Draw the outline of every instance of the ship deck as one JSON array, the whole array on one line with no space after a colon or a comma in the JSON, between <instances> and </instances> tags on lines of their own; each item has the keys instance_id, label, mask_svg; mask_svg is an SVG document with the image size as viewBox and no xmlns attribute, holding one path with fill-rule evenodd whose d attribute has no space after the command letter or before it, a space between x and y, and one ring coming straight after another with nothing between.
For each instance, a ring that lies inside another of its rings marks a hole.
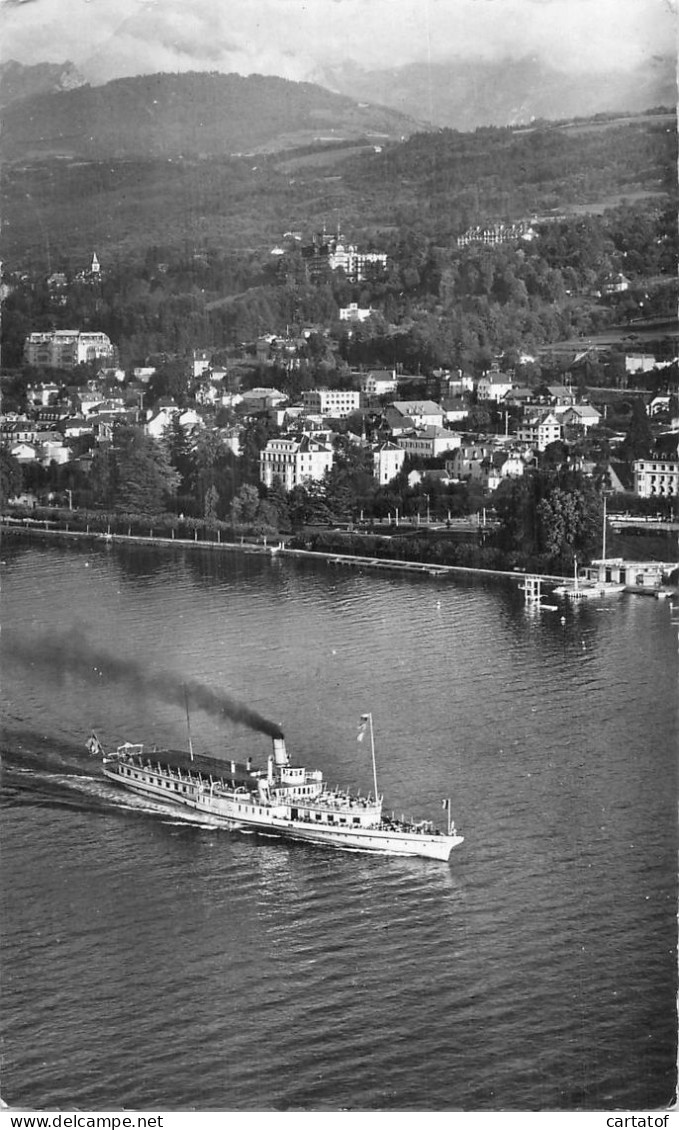
<instances>
[{"instance_id":1,"label":"ship deck","mask_svg":"<svg viewBox=\"0 0 679 1130\"><path fill-rule=\"evenodd\" d=\"M232 760L215 758L205 754L194 754L193 760L188 752L179 750L160 749L153 747L144 746L141 761L144 765L149 762L187 773L200 774L204 777L209 777L222 779L237 786L242 785L249 788L253 788L256 780L245 764L236 762L234 772L231 768Z\"/></svg>"}]
</instances>

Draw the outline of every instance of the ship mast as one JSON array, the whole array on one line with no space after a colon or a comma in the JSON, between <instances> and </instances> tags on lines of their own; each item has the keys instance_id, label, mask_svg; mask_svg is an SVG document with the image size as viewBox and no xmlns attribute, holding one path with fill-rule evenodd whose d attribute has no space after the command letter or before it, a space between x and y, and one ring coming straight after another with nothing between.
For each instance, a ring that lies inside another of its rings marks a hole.
<instances>
[{"instance_id":1,"label":"ship mast","mask_svg":"<svg viewBox=\"0 0 679 1130\"><path fill-rule=\"evenodd\" d=\"M367 715L369 721L371 748L372 761L375 796L375 801L378 802L378 792L376 768L375 748L372 713Z\"/></svg>"},{"instance_id":2,"label":"ship mast","mask_svg":"<svg viewBox=\"0 0 679 1130\"><path fill-rule=\"evenodd\" d=\"M190 760L193 761L194 757L192 744L190 724L189 706L188 701L188 694L186 684L184 684L184 691L186 711L188 742Z\"/></svg>"}]
</instances>

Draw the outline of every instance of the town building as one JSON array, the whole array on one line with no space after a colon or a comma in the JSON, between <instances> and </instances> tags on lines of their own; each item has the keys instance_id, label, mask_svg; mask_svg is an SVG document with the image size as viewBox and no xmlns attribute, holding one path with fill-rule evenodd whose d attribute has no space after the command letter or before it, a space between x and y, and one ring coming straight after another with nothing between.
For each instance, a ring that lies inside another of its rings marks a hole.
<instances>
[{"instance_id":1,"label":"town building","mask_svg":"<svg viewBox=\"0 0 679 1130\"><path fill-rule=\"evenodd\" d=\"M480 463L480 481L483 487L490 492L495 491L506 478L518 478L523 476L526 466L524 459L519 451L498 450L493 452L489 457Z\"/></svg>"},{"instance_id":2,"label":"town building","mask_svg":"<svg viewBox=\"0 0 679 1130\"><path fill-rule=\"evenodd\" d=\"M378 446L373 452L373 473L375 478L380 486L386 485L396 477L402 468L406 457L406 452L401 446L389 441Z\"/></svg>"},{"instance_id":3,"label":"town building","mask_svg":"<svg viewBox=\"0 0 679 1130\"><path fill-rule=\"evenodd\" d=\"M576 428L584 430L585 432L598 425L601 419L601 414L594 408L590 405L584 404L570 406L566 410L555 413L560 420L565 429L572 428Z\"/></svg>"},{"instance_id":4,"label":"town building","mask_svg":"<svg viewBox=\"0 0 679 1130\"><path fill-rule=\"evenodd\" d=\"M443 400L442 407L445 421L449 424L458 423L467 418L469 414L469 407L463 399L454 397Z\"/></svg>"},{"instance_id":5,"label":"town building","mask_svg":"<svg viewBox=\"0 0 679 1130\"><path fill-rule=\"evenodd\" d=\"M331 468L333 461L333 450L305 435L299 438L289 437L279 437L270 439L260 454L260 480L268 487L278 480L287 492L310 481L320 481Z\"/></svg>"},{"instance_id":6,"label":"town building","mask_svg":"<svg viewBox=\"0 0 679 1130\"><path fill-rule=\"evenodd\" d=\"M432 427L442 427L444 414L440 405L430 400L410 400L406 401L394 401L389 410L396 416L400 416L402 421L410 421L408 426L417 428Z\"/></svg>"},{"instance_id":7,"label":"town building","mask_svg":"<svg viewBox=\"0 0 679 1130\"><path fill-rule=\"evenodd\" d=\"M345 418L360 409L360 393L354 390L336 389L314 389L304 391L302 397L305 411L325 417L340 419Z\"/></svg>"},{"instance_id":8,"label":"town building","mask_svg":"<svg viewBox=\"0 0 679 1130\"><path fill-rule=\"evenodd\" d=\"M374 312L372 308L360 308L357 303L350 303L348 307L339 308L339 321L357 322L359 323L365 321L372 316Z\"/></svg>"},{"instance_id":9,"label":"town building","mask_svg":"<svg viewBox=\"0 0 679 1130\"><path fill-rule=\"evenodd\" d=\"M628 374L639 373L643 373L651 371L656 367L657 361L656 356L652 354L643 354L635 353L635 354L625 354L625 369Z\"/></svg>"},{"instance_id":10,"label":"town building","mask_svg":"<svg viewBox=\"0 0 679 1130\"><path fill-rule=\"evenodd\" d=\"M204 373L211 368L212 359L212 355L211 351L201 349L199 350L194 350L192 356L192 372L194 381L201 378Z\"/></svg>"},{"instance_id":11,"label":"town building","mask_svg":"<svg viewBox=\"0 0 679 1130\"><path fill-rule=\"evenodd\" d=\"M396 391L398 386L395 370L371 370L361 378L361 388L364 394L369 397L387 395Z\"/></svg>"},{"instance_id":12,"label":"town building","mask_svg":"<svg viewBox=\"0 0 679 1130\"><path fill-rule=\"evenodd\" d=\"M412 457L428 458L436 458L460 446L462 441L461 433L449 431L442 427L433 425L405 432L397 437L396 443L407 454Z\"/></svg>"},{"instance_id":13,"label":"town building","mask_svg":"<svg viewBox=\"0 0 679 1130\"><path fill-rule=\"evenodd\" d=\"M258 387L241 393L241 402L246 412L250 414L269 411L270 409L278 407L287 400L286 396L278 390L272 387Z\"/></svg>"},{"instance_id":14,"label":"town building","mask_svg":"<svg viewBox=\"0 0 679 1130\"><path fill-rule=\"evenodd\" d=\"M655 456L645 459L635 460L633 464L634 472L634 486L635 492L640 498L669 497L676 497L679 493L679 461Z\"/></svg>"},{"instance_id":15,"label":"town building","mask_svg":"<svg viewBox=\"0 0 679 1130\"><path fill-rule=\"evenodd\" d=\"M482 464L492 457L494 449L491 444L476 442L474 443L462 443L453 453L451 458L446 460L445 467L448 474L455 480L465 480L480 481L483 475Z\"/></svg>"},{"instance_id":16,"label":"town building","mask_svg":"<svg viewBox=\"0 0 679 1130\"><path fill-rule=\"evenodd\" d=\"M493 369L484 373L477 382L477 396L479 403L486 402L501 403L513 389L513 379L510 375L502 373L498 369Z\"/></svg>"},{"instance_id":17,"label":"town building","mask_svg":"<svg viewBox=\"0 0 679 1130\"><path fill-rule=\"evenodd\" d=\"M546 412L535 416L528 417L519 423L516 436L517 440L521 443L525 443L541 452L552 443L563 439L563 426L554 412Z\"/></svg>"},{"instance_id":18,"label":"town building","mask_svg":"<svg viewBox=\"0 0 679 1130\"><path fill-rule=\"evenodd\" d=\"M112 364L116 364L116 349L106 334L99 332L83 332L76 330L56 330L44 332L33 332L24 341L24 359L27 365L46 368L67 369L73 368L79 364L97 361Z\"/></svg>"}]
</instances>

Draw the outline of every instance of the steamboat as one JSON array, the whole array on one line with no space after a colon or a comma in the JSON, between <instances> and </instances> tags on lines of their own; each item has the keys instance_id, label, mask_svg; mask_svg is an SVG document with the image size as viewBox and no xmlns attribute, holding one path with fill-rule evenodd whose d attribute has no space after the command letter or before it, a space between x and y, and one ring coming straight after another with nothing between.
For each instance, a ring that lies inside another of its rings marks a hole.
<instances>
[{"instance_id":1,"label":"steamboat","mask_svg":"<svg viewBox=\"0 0 679 1130\"><path fill-rule=\"evenodd\" d=\"M384 814L382 798L378 796L372 720L371 714L362 716L359 740L369 728L373 760L374 796L364 797L326 786L321 771L292 765L282 736L272 738L273 746L266 768L254 768L250 758L245 764L194 754L189 740L189 753L172 750L146 750L143 744L124 743L114 751L106 752L95 733L87 743L90 753L101 758L105 777L144 796L190 808L201 821L220 826L348 850L404 856L415 856L447 861L453 848L464 842L452 823L450 800L442 801L447 813L447 828L444 833L427 821L418 822Z\"/></svg>"}]
</instances>

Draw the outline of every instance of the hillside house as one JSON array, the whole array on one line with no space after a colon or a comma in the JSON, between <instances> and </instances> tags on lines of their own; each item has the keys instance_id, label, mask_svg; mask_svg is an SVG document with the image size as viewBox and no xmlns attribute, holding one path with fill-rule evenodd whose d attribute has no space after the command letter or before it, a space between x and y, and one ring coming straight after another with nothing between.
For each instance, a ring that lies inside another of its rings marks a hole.
<instances>
[{"instance_id":1,"label":"hillside house","mask_svg":"<svg viewBox=\"0 0 679 1130\"><path fill-rule=\"evenodd\" d=\"M374 395L379 396L388 394L397 391L398 384L395 369L379 369L377 370L371 370L361 377L361 390L367 395Z\"/></svg>"},{"instance_id":2,"label":"hillside house","mask_svg":"<svg viewBox=\"0 0 679 1130\"><path fill-rule=\"evenodd\" d=\"M361 323L365 321L373 315L374 311L371 307L365 308L360 308L357 303L351 303L346 307L340 308L339 313L339 320L354 323Z\"/></svg>"},{"instance_id":3,"label":"hillside house","mask_svg":"<svg viewBox=\"0 0 679 1130\"><path fill-rule=\"evenodd\" d=\"M581 429L586 432L598 425L601 419L601 414L594 408L590 405L584 404L577 404L568 408L564 411L555 413L560 420L565 429Z\"/></svg>"},{"instance_id":4,"label":"hillside house","mask_svg":"<svg viewBox=\"0 0 679 1130\"><path fill-rule=\"evenodd\" d=\"M513 379L510 375L491 370L480 377L477 383L477 398L479 403L490 402L498 404L504 400L513 388Z\"/></svg>"},{"instance_id":5,"label":"hillside house","mask_svg":"<svg viewBox=\"0 0 679 1130\"><path fill-rule=\"evenodd\" d=\"M212 361L212 355L211 351L205 350L194 350L192 356L192 375L194 380L198 380L210 369Z\"/></svg>"},{"instance_id":6,"label":"hillside house","mask_svg":"<svg viewBox=\"0 0 679 1130\"><path fill-rule=\"evenodd\" d=\"M617 273L608 277L600 289L603 295L609 296L628 291L632 281L621 273Z\"/></svg>"}]
</instances>

